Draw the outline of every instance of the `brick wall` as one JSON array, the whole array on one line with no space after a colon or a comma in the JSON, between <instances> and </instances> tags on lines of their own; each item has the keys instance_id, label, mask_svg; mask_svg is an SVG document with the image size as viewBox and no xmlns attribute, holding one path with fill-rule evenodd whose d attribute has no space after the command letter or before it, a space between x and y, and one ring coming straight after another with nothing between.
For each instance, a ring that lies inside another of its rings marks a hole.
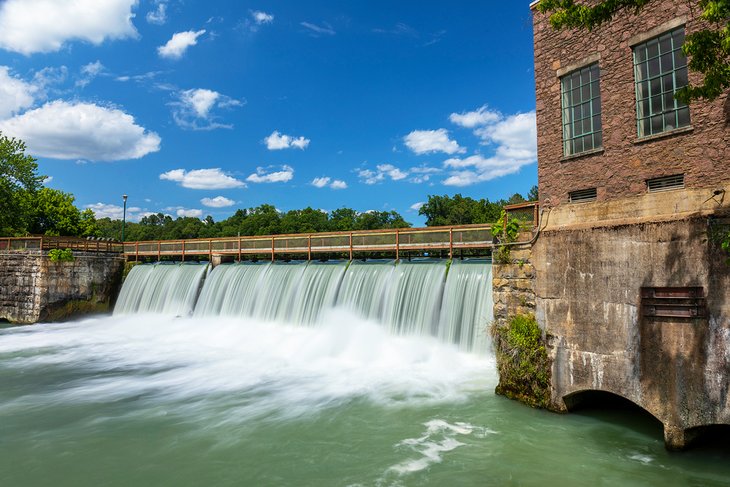
<instances>
[{"instance_id":1,"label":"brick wall","mask_svg":"<svg viewBox=\"0 0 730 487\"><path fill-rule=\"evenodd\" d=\"M696 7L692 10L687 2L665 2L654 0L638 15L626 13L617 16L613 21L590 32L570 29L555 32L549 24L547 15L534 11L535 68L539 191L541 203L555 206L567 203L569 191L597 187L598 201L647 193L645 179L684 173L686 188L712 188L730 180L730 157L727 150L730 137L728 118L730 103L726 94L714 102L693 102L690 107L691 130L643 142L637 141L632 50L628 39L683 16L687 17L686 34L695 31L702 26L694 17L698 12ZM559 70L578 64L592 56L599 56L603 136L603 151L595 154L563 160ZM690 71L690 82L697 82L699 78Z\"/></svg>"}]
</instances>

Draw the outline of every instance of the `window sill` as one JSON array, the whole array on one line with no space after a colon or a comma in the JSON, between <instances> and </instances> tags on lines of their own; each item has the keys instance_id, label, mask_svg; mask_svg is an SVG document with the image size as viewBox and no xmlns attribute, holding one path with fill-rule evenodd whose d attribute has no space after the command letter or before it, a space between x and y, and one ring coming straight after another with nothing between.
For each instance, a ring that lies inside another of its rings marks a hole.
<instances>
[{"instance_id":1,"label":"window sill","mask_svg":"<svg viewBox=\"0 0 730 487\"><path fill-rule=\"evenodd\" d=\"M638 138L632 142L636 145L656 140L670 137L691 132L695 129L691 125L689 126L683 127L660 133L649 136Z\"/></svg>"},{"instance_id":2,"label":"window sill","mask_svg":"<svg viewBox=\"0 0 730 487\"><path fill-rule=\"evenodd\" d=\"M560 161L563 162L599 154L601 154L604 152L604 148L602 147L597 149L593 149L589 151L582 152L577 154L573 154L566 156L561 157Z\"/></svg>"}]
</instances>

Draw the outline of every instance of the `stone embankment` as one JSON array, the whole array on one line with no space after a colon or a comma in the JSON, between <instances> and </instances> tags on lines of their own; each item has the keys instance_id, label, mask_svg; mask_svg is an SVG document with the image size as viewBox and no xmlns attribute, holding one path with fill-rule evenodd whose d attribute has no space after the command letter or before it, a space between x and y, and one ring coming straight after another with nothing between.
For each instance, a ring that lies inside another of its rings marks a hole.
<instances>
[{"instance_id":1,"label":"stone embankment","mask_svg":"<svg viewBox=\"0 0 730 487\"><path fill-rule=\"evenodd\" d=\"M124 259L115 254L99 254L91 252L74 252L74 260L70 262L52 262L45 251L11 251L0 253L0 319L19 324L27 324L45 321L60 321L72 318L81 314L109 311L120 288Z\"/></svg>"}]
</instances>

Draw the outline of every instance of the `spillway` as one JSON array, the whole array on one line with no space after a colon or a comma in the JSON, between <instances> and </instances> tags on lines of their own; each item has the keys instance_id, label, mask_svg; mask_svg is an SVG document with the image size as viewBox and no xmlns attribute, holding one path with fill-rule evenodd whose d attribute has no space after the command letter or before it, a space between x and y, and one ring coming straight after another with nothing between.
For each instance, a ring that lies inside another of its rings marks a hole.
<instances>
[{"instance_id":1,"label":"spillway","mask_svg":"<svg viewBox=\"0 0 730 487\"><path fill-rule=\"evenodd\" d=\"M191 264L169 264L141 265L133 268L124 284L114 314L145 312L178 315L192 314L198 318L223 317L242 317L298 325L314 326L321 322L324 313L335 308L344 308L367 320L377 322L393 334L434 336L445 342L456 344L464 351L484 351L488 345L486 329L492 318L491 265L487 260L460 261L430 260L399 261L365 261L244 263L219 265L206 276L207 266Z\"/></svg>"}]
</instances>

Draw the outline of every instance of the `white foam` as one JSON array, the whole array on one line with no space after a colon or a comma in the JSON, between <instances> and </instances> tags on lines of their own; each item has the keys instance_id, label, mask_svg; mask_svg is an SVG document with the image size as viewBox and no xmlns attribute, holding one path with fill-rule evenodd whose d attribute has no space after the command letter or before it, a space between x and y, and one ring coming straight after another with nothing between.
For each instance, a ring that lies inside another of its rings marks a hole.
<instances>
[{"instance_id":1,"label":"white foam","mask_svg":"<svg viewBox=\"0 0 730 487\"><path fill-rule=\"evenodd\" d=\"M496 381L493 359L459 352L456 348L426 337L390 336L380 325L365 321L343 310L335 310L326 314L320 327L300 327L240 318L173 318L156 315L130 315L98 318L63 324L43 324L0 331L0 355L4 367L21 370L52 367L72 367L75 374L82 370L81 377L50 390L3 404L0 408L24 407L37 402L88 402L134 398L163 403L172 408L226 408L225 421L243 421L254 416L306 414L344 401L364 399L387 406L457 402L468 398L471 394L491 389ZM456 447L448 443L438 448Z\"/></svg>"},{"instance_id":2,"label":"white foam","mask_svg":"<svg viewBox=\"0 0 730 487\"><path fill-rule=\"evenodd\" d=\"M410 458L389 468L387 472L393 472L399 475L410 474L424 470L433 464L442 462L444 454L466 444L455 438L459 435L467 436L480 429L468 423L461 422L451 423L441 419L434 419L424 424L426 431L422 436L403 440L396 445L396 447L404 447L418 454L417 458Z\"/></svg>"}]
</instances>

